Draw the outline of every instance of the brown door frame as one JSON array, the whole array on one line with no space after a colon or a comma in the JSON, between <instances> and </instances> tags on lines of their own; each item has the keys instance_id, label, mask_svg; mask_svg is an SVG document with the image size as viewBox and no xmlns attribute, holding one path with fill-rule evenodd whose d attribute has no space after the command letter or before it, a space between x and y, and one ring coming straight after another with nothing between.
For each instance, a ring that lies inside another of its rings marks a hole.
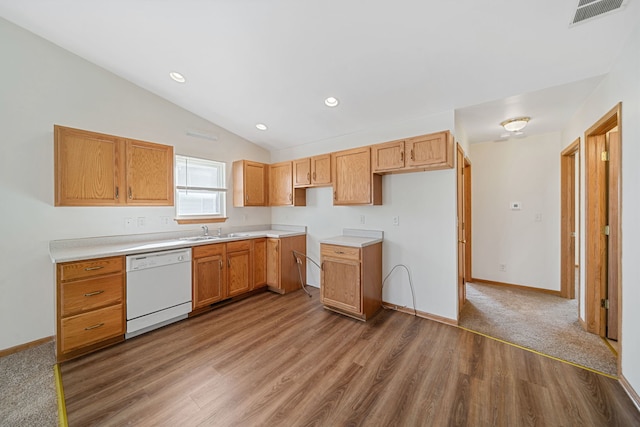
<instances>
[{"instance_id":1,"label":"brown door frame","mask_svg":"<svg viewBox=\"0 0 640 427\"><path fill-rule=\"evenodd\" d=\"M616 239L611 241L607 244L608 237L602 233L608 213L608 198L605 191L607 184L606 169L602 160L600 151L606 146L607 133L616 128L621 135L621 104L620 102L585 132L585 213L586 231L585 229L586 267L585 307L587 331L606 337L607 315L607 310L601 306L601 301L607 298L608 263L616 263L615 267L618 290L617 296L618 316L618 328L621 328L621 310L622 286L620 262L621 258L620 209L620 199L616 198L618 205L611 213L618 216L614 221L616 225L615 230L610 229L610 233L616 233ZM621 165L621 150L615 150L613 160L609 152L609 161ZM620 167L615 169L620 175ZM616 181L620 182L619 174Z\"/></svg>"},{"instance_id":2,"label":"brown door frame","mask_svg":"<svg viewBox=\"0 0 640 427\"><path fill-rule=\"evenodd\" d=\"M561 288L560 293L563 298L573 299L576 297L575 293L576 271L576 238L579 234L580 216L576 217L576 195L580 195L580 185L576 185L576 166L579 177L580 163L579 164L580 155L580 137L561 152L561 265Z\"/></svg>"},{"instance_id":3,"label":"brown door frame","mask_svg":"<svg viewBox=\"0 0 640 427\"><path fill-rule=\"evenodd\" d=\"M466 156L461 146L457 143L456 158L456 178L457 221L457 236L458 240L457 247L458 279L457 278L458 292L458 313L461 312L466 301L466 283L471 280L471 164L469 160Z\"/></svg>"}]
</instances>

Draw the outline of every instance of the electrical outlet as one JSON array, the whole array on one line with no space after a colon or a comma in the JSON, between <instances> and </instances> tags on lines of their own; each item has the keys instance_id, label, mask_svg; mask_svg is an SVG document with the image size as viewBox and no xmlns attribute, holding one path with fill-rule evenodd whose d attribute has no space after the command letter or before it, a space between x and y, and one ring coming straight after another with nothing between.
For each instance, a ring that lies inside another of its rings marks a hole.
<instances>
[{"instance_id":1,"label":"electrical outlet","mask_svg":"<svg viewBox=\"0 0 640 427\"><path fill-rule=\"evenodd\" d=\"M399 216L394 216L393 219L393 225L395 226L399 226Z\"/></svg>"},{"instance_id":2,"label":"electrical outlet","mask_svg":"<svg viewBox=\"0 0 640 427\"><path fill-rule=\"evenodd\" d=\"M522 204L523 203L515 201L517 202L511 202L510 205L511 210L521 210L522 208Z\"/></svg>"},{"instance_id":3,"label":"electrical outlet","mask_svg":"<svg viewBox=\"0 0 640 427\"><path fill-rule=\"evenodd\" d=\"M366 222L366 220L365 215L360 215L360 224L365 224Z\"/></svg>"},{"instance_id":4,"label":"electrical outlet","mask_svg":"<svg viewBox=\"0 0 640 427\"><path fill-rule=\"evenodd\" d=\"M170 218L166 216L162 216L161 218L160 216L160 224L166 226L168 226L170 222Z\"/></svg>"},{"instance_id":5,"label":"electrical outlet","mask_svg":"<svg viewBox=\"0 0 640 427\"><path fill-rule=\"evenodd\" d=\"M543 221L543 217L541 213L536 213L535 216L535 222L541 222Z\"/></svg>"},{"instance_id":6,"label":"electrical outlet","mask_svg":"<svg viewBox=\"0 0 640 427\"><path fill-rule=\"evenodd\" d=\"M125 217L124 220L124 225L125 229L129 229L134 227L135 226L134 219L130 217Z\"/></svg>"},{"instance_id":7,"label":"electrical outlet","mask_svg":"<svg viewBox=\"0 0 640 427\"><path fill-rule=\"evenodd\" d=\"M137 220L137 227L145 227L146 223L146 218L144 217L138 217Z\"/></svg>"},{"instance_id":8,"label":"electrical outlet","mask_svg":"<svg viewBox=\"0 0 640 427\"><path fill-rule=\"evenodd\" d=\"M499 271L504 272L508 271L507 270L507 265L505 264L499 264Z\"/></svg>"}]
</instances>

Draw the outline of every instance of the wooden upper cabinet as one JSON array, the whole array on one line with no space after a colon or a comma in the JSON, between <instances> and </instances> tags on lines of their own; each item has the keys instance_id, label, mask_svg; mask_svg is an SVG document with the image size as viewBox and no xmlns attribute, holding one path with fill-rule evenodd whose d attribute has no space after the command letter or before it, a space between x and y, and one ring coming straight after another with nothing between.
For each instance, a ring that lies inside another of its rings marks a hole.
<instances>
[{"instance_id":1,"label":"wooden upper cabinet","mask_svg":"<svg viewBox=\"0 0 640 427\"><path fill-rule=\"evenodd\" d=\"M391 173L433 170L453 168L453 138L449 131L445 131L432 134L419 136L402 140L379 144L372 146L372 167L374 173Z\"/></svg>"},{"instance_id":2,"label":"wooden upper cabinet","mask_svg":"<svg viewBox=\"0 0 640 427\"><path fill-rule=\"evenodd\" d=\"M174 202L173 161L173 147L164 145L126 139L115 136L64 127L55 125L54 133L55 206L103 206L126 205L163 205L172 206Z\"/></svg>"},{"instance_id":3,"label":"wooden upper cabinet","mask_svg":"<svg viewBox=\"0 0 640 427\"><path fill-rule=\"evenodd\" d=\"M311 158L302 158L304 159L293 160L293 183L294 187L307 187L311 185Z\"/></svg>"},{"instance_id":4,"label":"wooden upper cabinet","mask_svg":"<svg viewBox=\"0 0 640 427\"><path fill-rule=\"evenodd\" d=\"M332 153L331 158L332 178L334 193L334 205L365 205L369 204L378 205L382 203L381 188L381 176L373 174L371 170L371 150L369 146Z\"/></svg>"},{"instance_id":5,"label":"wooden upper cabinet","mask_svg":"<svg viewBox=\"0 0 640 427\"><path fill-rule=\"evenodd\" d=\"M293 188L293 162L289 161L270 165L269 170L269 206L306 206L306 192L301 188Z\"/></svg>"},{"instance_id":6,"label":"wooden upper cabinet","mask_svg":"<svg viewBox=\"0 0 640 427\"><path fill-rule=\"evenodd\" d=\"M254 206L268 206L268 196L267 189L269 165L257 162L245 160L239 160L232 163L233 187L233 203L234 207Z\"/></svg>"},{"instance_id":7,"label":"wooden upper cabinet","mask_svg":"<svg viewBox=\"0 0 640 427\"><path fill-rule=\"evenodd\" d=\"M173 147L164 145L132 140L126 140L126 163L127 203L138 205L174 205L173 152Z\"/></svg>"},{"instance_id":8,"label":"wooden upper cabinet","mask_svg":"<svg viewBox=\"0 0 640 427\"><path fill-rule=\"evenodd\" d=\"M331 154L325 154L293 161L293 165L294 187L309 187L330 186L332 182L331 169Z\"/></svg>"},{"instance_id":9,"label":"wooden upper cabinet","mask_svg":"<svg viewBox=\"0 0 640 427\"><path fill-rule=\"evenodd\" d=\"M117 137L92 133L80 130L62 127L55 125L54 130L55 135L54 140L55 198L55 206L83 206L112 205L121 203L125 191L120 182L124 181L122 174L124 167L124 162L122 156L121 142Z\"/></svg>"}]
</instances>

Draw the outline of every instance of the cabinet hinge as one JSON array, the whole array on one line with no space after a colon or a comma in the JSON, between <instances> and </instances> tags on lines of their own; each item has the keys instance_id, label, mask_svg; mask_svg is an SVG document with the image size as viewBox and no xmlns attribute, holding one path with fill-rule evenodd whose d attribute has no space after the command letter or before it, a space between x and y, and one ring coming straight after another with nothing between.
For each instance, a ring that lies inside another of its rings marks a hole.
<instances>
[{"instance_id":1,"label":"cabinet hinge","mask_svg":"<svg viewBox=\"0 0 640 427\"><path fill-rule=\"evenodd\" d=\"M609 300L607 299L601 299L601 308L609 309Z\"/></svg>"},{"instance_id":2,"label":"cabinet hinge","mask_svg":"<svg viewBox=\"0 0 640 427\"><path fill-rule=\"evenodd\" d=\"M605 151L601 152L601 161L609 161L609 153L608 151Z\"/></svg>"},{"instance_id":3,"label":"cabinet hinge","mask_svg":"<svg viewBox=\"0 0 640 427\"><path fill-rule=\"evenodd\" d=\"M609 236L610 234L610 226L608 225L602 227L602 233L605 235Z\"/></svg>"}]
</instances>

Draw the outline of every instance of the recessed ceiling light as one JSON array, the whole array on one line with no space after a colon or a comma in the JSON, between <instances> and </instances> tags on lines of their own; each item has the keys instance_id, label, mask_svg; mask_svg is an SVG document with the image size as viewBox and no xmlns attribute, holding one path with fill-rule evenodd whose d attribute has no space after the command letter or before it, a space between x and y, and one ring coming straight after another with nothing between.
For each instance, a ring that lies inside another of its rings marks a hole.
<instances>
[{"instance_id":1,"label":"recessed ceiling light","mask_svg":"<svg viewBox=\"0 0 640 427\"><path fill-rule=\"evenodd\" d=\"M258 123L254 126L256 126L256 128L262 131L266 131L268 128L265 124L261 123Z\"/></svg>"},{"instance_id":2,"label":"recessed ceiling light","mask_svg":"<svg viewBox=\"0 0 640 427\"><path fill-rule=\"evenodd\" d=\"M339 100L337 98L333 97L329 97L325 99L324 103L329 107L335 107L339 104Z\"/></svg>"},{"instance_id":3,"label":"recessed ceiling light","mask_svg":"<svg viewBox=\"0 0 640 427\"><path fill-rule=\"evenodd\" d=\"M182 83L186 82L186 80L184 76L177 72L173 71L169 73L169 75L173 80L177 82Z\"/></svg>"}]
</instances>

